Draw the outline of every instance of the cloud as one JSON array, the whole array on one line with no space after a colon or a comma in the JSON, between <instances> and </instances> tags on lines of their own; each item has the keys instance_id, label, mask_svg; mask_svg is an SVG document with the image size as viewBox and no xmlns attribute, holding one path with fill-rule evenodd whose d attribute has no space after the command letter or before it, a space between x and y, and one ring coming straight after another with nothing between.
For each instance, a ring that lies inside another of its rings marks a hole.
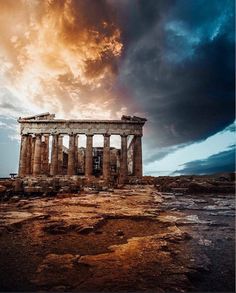
<instances>
[{"instance_id":1,"label":"cloud","mask_svg":"<svg viewBox=\"0 0 236 293\"><path fill-rule=\"evenodd\" d=\"M234 18L235 4L233 0L220 1L216 0L207 1L203 0L138 0L134 1L126 0L39 0L0 1L0 101L1 115L14 117L50 111L57 114L57 117L70 118L119 119L122 114L145 116L148 120L145 126L143 143L144 160L146 164L160 159L182 147L203 140L220 131L232 123L234 119L234 48L235 44Z\"/></svg>"},{"instance_id":2,"label":"cloud","mask_svg":"<svg viewBox=\"0 0 236 293\"><path fill-rule=\"evenodd\" d=\"M207 159L201 160L192 161L187 163L183 165L183 168L174 172L173 175L176 174L180 175L183 174L211 174L223 172L234 172L235 170L235 146L231 146L228 150L223 151L208 157Z\"/></svg>"},{"instance_id":3,"label":"cloud","mask_svg":"<svg viewBox=\"0 0 236 293\"><path fill-rule=\"evenodd\" d=\"M122 51L123 46L120 39L121 32L116 23L116 18L111 6L104 0L94 1L88 0L84 1L66 0L58 1L54 0L46 1L25 1L21 0L17 1L10 0L0 2L1 13L0 18L0 59L1 63L0 78L0 89L9 92L11 96L24 102L26 108L30 108L34 113L47 110L55 112L62 116L75 117L79 114L83 119L91 115L91 108L94 107L102 112L105 117L110 118L112 112L119 111L123 107L112 93L112 88L117 72L117 61ZM6 109L6 105L1 106Z\"/></svg>"},{"instance_id":4,"label":"cloud","mask_svg":"<svg viewBox=\"0 0 236 293\"><path fill-rule=\"evenodd\" d=\"M176 145L168 147L159 148L157 153L157 149L155 148L151 150L146 147L144 150L145 162L145 164L154 163L152 162L158 161L162 159L167 156L167 155L171 153L175 153L176 151L181 149L187 146L189 144L178 144L180 145Z\"/></svg>"},{"instance_id":5,"label":"cloud","mask_svg":"<svg viewBox=\"0 0 236 293\"><path fill-rule=\"evenodd\" d=\"M126 86L132 94L132 98L128 102L128 108L130 112L140 110L147 115L149 130L146 137L146 149L156 149L156 159L160 156L159 150L165 148L171 150L170 146L181 144L188 144L205 139L223 129L234 121L234 1L181 1L169 2L162 6L163 1L149 1L144 10L144 2L140 1L136 21L138 29L134 29L134 37L126 49L123 60L119 69L119 82L122 87ZM154 15L157 8L159 13Z\"/></svg>"},{"instance_id":6,"label":"cloud","mask_svg":"<svg viewBox=\"0 0 236 293\"><path fill-rule=\"evenodd\" d=\"M7 117L15 119L22 115L23 116L30 114L30 109L27 109L24 105L20 99L13 95L11 92L4 88L3 87L0 91L0 103L1 115Z\"/></svg>"}]
</instances>

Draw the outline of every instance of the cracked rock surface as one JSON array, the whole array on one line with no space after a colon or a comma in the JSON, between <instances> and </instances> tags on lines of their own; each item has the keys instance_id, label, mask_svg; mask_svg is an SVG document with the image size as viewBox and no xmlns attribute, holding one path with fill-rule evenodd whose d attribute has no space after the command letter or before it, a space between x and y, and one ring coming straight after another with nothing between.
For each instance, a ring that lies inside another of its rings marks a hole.
<instances>
[{"instance_id":1,"label":"cracked rock surface","mask_svg":"<svg viewBox=\"0 0 236 293\"><path fill-rule=\"evenodd\" d=\"M108 292L132 292L136 291L161 292L200 292L205 291L218 292L222 291L227 292L234 291L234 218L235 199L233 194L218 195L211 194L191 195L175 195L171 193L160 193L152 186L127 186L122 189L116 189L112 192L89 193L85 192L79 195L62 195L51 198L42 198L38 197L25 199L16 198L7 202L1 202L0 233L0 291L12 291L95 292L103 291Z\"/></svg>"}]
</instances>

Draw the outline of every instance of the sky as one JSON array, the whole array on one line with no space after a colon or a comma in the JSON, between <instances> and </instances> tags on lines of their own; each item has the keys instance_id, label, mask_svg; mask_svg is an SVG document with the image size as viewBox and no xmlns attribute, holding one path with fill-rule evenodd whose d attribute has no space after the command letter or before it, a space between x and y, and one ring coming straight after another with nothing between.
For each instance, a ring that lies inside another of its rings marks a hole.
<instances>
[{"instance_id":1,"label":"sky","mask_svg":"<svg viewBox=\"0 0 236 293\"><path fill-rule=\"evenodd\" d=\"M6 176L11 172L16 172L18 167L19 147L19 126L16 120L19 117L47 112L55 113L57 118L76 119L120 119L122 115L134 115L148 118L144 128L143 145L144 175L155 175L208 174L235 170L235 102L234 67L235 29L234 0L50 0L0 0L0 177ZM119 146L119 140L114 137L113 146ZM101 138L96 138L94 144L101 144Z\"/></svg>"}]
</instances>

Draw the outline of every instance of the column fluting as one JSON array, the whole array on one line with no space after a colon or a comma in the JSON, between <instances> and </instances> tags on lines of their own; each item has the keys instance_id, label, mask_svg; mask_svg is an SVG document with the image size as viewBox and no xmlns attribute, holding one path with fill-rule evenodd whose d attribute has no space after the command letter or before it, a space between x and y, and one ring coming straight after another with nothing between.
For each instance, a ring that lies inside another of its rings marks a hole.
<instances>
[{"instance_id":1,"label":"column fluting","mask_svg":"<svg viewBox=\"0 0 236 293\"><path fill-rule=\"evenodd\" d=\"M121 138L121 157L120 168L120 172L119 176L120 180L119 180L121 184L125 183L127 179L128 172L127 155L127 135L122 135Z\"/></svg>"},{"instance_id":2,"label":"column fluting","mask_svg":"<svg viewBox=\"0 0 236 293\"><path fill-rule=\"evenodd\" d=\"M36 176L41 174L41 134L37 134L36 137L35 141L34 158L33 171L33 175Z\"/></svg>"},{"instance_id":3,"label":"column fluting","mask_svg":"<svg viewBox=\"0 0 236 293\"><path fill-rule=\"evenodd\" d=\"M90 177L92 176L93 172L93 135L87 135L86 145L85 162L85 176L89 178Z\"/></svg>"},{"instance_id":4,"label":"column fluting","mask_svg":"<svg viewBox=\"0 0 236 293\"><path fill-rule=\"evenodd\" d=\"M103 156L103 177L105 180L109 180L110 176L110 135L106 134L104 136Z\"/></svg>"},{"instance_id":5,"label":"column fluting","mask_svg":"<svg viewBox=\"0 0 236 293\"><path fill-rule=\"evenodd\" d=\"M28 135L21 135L21 143L20 152L19 169L19 176L22 177L26 175L27 161L27 147Z\"/></svg>"},{"instance_id":6,"label":"column fluting","mask_svg":"<svg viewBox=\"0 0 236 293\"><path fill-rule=\"evenodd\" d=\"M52 138L52 144L51 159L50 174L53 176L58 174L58 136L59 136L58 134L54 134Z\"/></svg>"},{"instance_id":7,"label":"column fluting","mask_svg":"<svg viewBox=\"0 0 236 293\"><path fill-rule=\"evenodd\" d=\"M134 176L141 178L142 176L142 136L140 135L136 135L134 141L133 158L133 164Z\"/></svg>"},{"instance_id":8,"label":"column fluting","mask_svg":"<svg viewBox=\"0 0 236 293\"><path fill-rule=\"evenodd\" d=\"M63 172L63 136L61 135L59 135L58 142L58 174L61 174L62 176Z\"/></svg>"},{"instance_id":9,"label":"column fluting","mask_svg":"<svg viewBox=\"0 0 236 293\"><path fill-rule=\"evenodd\" d=\"M69 137L69 144L68 161L68 165L67 174L71 176L71 175L75 175L75 139L76 135L75 134L71 134Z\"/></svg>"},{"instance_id":10,"label":"column fluting","mask_svg":"<svg viewBox=\"0 0 236 293\"><path fill-rule=\"evenodd\" d=\"M31 169L32 153L32 136L30 135L28 135L27 142L27 157L26 161L27 159L26 164L26 175L30 175L32 174Z\"/></svg>"}]
</instances>

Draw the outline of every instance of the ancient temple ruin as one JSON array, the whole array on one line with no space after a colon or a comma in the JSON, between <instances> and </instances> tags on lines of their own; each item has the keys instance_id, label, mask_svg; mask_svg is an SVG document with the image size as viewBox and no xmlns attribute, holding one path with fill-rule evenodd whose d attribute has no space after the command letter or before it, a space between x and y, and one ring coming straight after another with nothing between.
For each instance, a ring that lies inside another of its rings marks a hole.
<instances>
[{"instance_id":1,"label":"ancient temple ruin","mask_svg":"<svg viewBox=\"0 0 236 293\"><path fill-rule=\"evenodd\" d=\"M123 183L130 177L142 178L142 141L143 129L146 119L134 116L122 116L121 120L73 120L55 119L55 114L45 113L39 115L17 119L21 127L21 142L19 166L19 177L32 176L38 176L43 175L48 176L67 175L71 176L76 175L84 176L89 179L95 176L100 176L105 180L109 181L118 178L118 182ZM110 148L110 139L111 135L117 135L121 136L121 149ZM93 148L93 136L97 134L104 136L104 143L102 148ZM79 135L86 135L86 148L78 147ZM63 135L69 135L69 149L63 145Z\"/></svg>"}]
</instances>

